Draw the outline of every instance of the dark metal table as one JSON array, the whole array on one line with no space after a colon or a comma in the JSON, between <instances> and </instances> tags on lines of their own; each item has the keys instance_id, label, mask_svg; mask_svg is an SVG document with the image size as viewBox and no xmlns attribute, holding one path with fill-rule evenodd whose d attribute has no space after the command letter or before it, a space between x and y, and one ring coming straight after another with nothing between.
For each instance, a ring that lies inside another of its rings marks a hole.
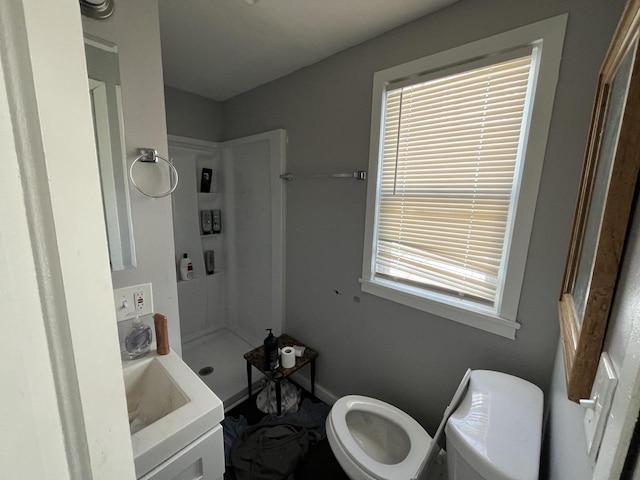
<instances>
[{"instance_id":1,"label":"dark metal table","mask_svg":"<svg viewBox=\"0 0 640 480\"><path fill-rule=\"evenodd\" d=\"M315 394L315 361L318 355L316 351L286 334L281 334L278 338L278 347L281 349L288 346L301 346L305 347L304 354L300 357L296 357L296 363L294 367L290 368L284 368L280 367L276 370L270 371L265 370L264 350L264 346L260 346L244 354L247 365L248 393L250 398L252 394L252 383L251 379L252 375L251 366L255 367L268 378L275 382L276 388L277 415L281 415L281 391L280 382L307 364L311 364L310 378L311 384L311 393Z\"/></svg>"}]
</instances>

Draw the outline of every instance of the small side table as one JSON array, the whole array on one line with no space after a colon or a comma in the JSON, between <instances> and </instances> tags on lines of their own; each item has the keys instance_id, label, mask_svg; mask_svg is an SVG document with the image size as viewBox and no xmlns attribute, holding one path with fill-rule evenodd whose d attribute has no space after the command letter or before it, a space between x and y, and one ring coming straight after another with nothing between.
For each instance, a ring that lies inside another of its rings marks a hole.
<instances>
[{"instance_id":1,"label":"small side table","mask_svg":"<svg viewBox=\"0 0 640 480\"><path fill-rule=\"evenodd\" d=\"M248 393L250 398L252 394L252 383L251 379L252 375L251 366L255 367L267 377L275 382L276 388L277 415L281 415L281 389L280 382L307 364L311 363L311 393L314 394L315 390L315 361L318 355L316 351L286 334L281 334L278 338L278 347L281 349L290 346L301 346L305 347L304 354L300 357L296 357L296 363L294 367L290 368L281 368L271 371L264 370L264 346L260 346L244 354L247 365Z\"/></svg>"}]
</instances>

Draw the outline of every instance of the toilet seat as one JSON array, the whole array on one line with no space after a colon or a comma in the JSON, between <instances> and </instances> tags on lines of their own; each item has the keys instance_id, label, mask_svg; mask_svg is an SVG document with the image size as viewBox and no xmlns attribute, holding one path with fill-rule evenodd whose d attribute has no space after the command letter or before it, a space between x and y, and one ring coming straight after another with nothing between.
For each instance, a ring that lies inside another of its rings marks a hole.
<instances>
[{"instance_id":1,"label":"toilet seat","mask_svg":"<svg viewBox=\"0 0 640 480\"><path fill-rule=\"evenodd\" d=\"M431 442L431 438L421 425L410 416L401 410L383 401L364 396L350 395L341 398L334 404L330 413L330 419L336 439L340 444L343 450L358 467L374 478L380 480L393 480L414 478L424 461ZM392 464L378 462L363 450L360 445L354 438L347 424L347 416L350 411L359 411L376 415L398 426L409 437L409 451L405 458L398 463Z\"/></svg>"}]
</instances>

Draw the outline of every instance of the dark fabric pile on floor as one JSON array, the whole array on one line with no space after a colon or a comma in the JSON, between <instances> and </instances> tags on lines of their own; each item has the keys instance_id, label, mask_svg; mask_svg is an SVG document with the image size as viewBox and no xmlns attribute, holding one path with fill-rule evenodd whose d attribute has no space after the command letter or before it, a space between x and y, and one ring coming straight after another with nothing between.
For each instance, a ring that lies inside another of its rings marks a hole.
<instances>
[{"instance_id":1,"label":"dark fabric pile on floor","mask_svg":"<svg viewBox=\"0 0 640 480\"><path fill-rule=\"evenodd\" d=\"M222 424L224 429L226 469L224 477L225 480L236 480L233 468L229 463L229 453L234 440L239 437L246 428L261 423L286 423L304 426L309 434L309 449L306 455L296 470L294 475L296 480L349 480L339 465L332 452L325 433L325 420L330 407L303 390L301 402L298 411L293 413L286 413L279 417L275 415L266 415L257 408L255 395L228 412Z\"/></svg>"}]
</instances>

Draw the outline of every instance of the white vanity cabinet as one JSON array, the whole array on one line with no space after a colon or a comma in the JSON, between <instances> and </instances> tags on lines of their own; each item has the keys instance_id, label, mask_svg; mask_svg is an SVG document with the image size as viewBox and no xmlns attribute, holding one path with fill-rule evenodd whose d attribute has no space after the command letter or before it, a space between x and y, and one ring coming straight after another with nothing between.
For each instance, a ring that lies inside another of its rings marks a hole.
<instances>
[{"instance_id":1,"label":"white vanity cabinet","mask_svg":"<svg viewBox=\"0 0 640 480\"><path fill-rule=\"evenodd\" d=\"M211 430L143 476L138 480L223 480L224 468L223 436L222 426L218 426Z\"/></svg>"}]
</instances>

